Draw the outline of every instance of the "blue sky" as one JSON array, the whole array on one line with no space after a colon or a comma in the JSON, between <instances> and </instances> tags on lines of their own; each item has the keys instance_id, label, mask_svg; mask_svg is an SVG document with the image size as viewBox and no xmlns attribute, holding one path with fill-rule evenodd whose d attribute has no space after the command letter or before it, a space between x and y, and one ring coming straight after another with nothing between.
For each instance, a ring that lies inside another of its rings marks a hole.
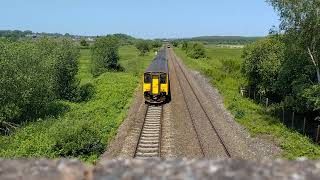
<instances>
[{"instance_id":1,"label":"blue sky","mask_svg":"<svg viewBox=\"0 0 320 180\"><path fill-rule=\"evenodd\" d=\"M31 30L37 32L52 32L67 33L85 35L102 35L116 33L124 33L141 38L174 38L191 37L205 35L230 35L253 36L260 36L267 35L268 31L273 25L278 26L279 22L277 14L274 11L264 0L1 0L0 13L0 29L8 29Z\"/></svg>"}]
</instances>

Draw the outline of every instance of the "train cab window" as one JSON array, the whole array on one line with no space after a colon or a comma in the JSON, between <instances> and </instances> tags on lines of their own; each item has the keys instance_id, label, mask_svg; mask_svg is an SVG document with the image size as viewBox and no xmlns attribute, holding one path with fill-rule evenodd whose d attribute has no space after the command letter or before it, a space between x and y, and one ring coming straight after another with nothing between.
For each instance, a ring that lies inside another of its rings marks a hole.
<instances>
[{"instance_id":1,"label":"train cab window","mask_svg":"<svg viewBox=\"0 0 320 180\"><path fill-rule=\"evenodd\" d=\"M151 83L152 81L152 79L151 74L145 74L144 77L144 83Z\"/></svg>"},{"instance_id":2,"label":"train cab window","mask_svg":"<svg viewBox=\"0 0 320 180\"><path fill-rule=\"evenodd\" d=\"M160 77L160 83L162 84L166 84L166 74L161 74Z\"/></svg>"}]
</instances>

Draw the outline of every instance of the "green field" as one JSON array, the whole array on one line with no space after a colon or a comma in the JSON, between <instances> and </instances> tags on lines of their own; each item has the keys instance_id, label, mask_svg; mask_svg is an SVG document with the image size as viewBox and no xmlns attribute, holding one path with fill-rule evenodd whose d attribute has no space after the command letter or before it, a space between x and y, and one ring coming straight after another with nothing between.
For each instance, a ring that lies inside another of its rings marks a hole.
<instances>
[{"instance_id":1,"label":"green field","mask_svg":"<svg viewBox=\"0 0 320 180\"><path fill-rule=\"evenodd\" d=\"M25 124L20 127L12 134L8 136L0 136L0 157L6 158L29 157L35 158L40 157L54 158L63 157L76 157L87 162L94 162L103 153L111 139L115 136L117 129L124 118L129 107L134 93L141 78L141 74L153 58L154 54L152 51L146 56L138 56L138 51L132 46L125 46L120 48L120 64L125 68L125 72L107 72L96 78L91 75L91 58L89 49L81 49L80 65L78 77L82 85L89 82L93 84L96 92L93 98L86 102L79 103L61 102L57 102L56 108L61 112L54 117L49 117Z\"/></svg>"},{"instance_id":2,"label":"green field","mask_svg":"<svg viewBox=\"0 0 320 180\"><path fill-rule=\"evenodd\" d=\"M246 84L246 80L241 73L241 69L242 57L241 59L242 49L220 48L212 46L206 48L208 59L200 59L196 60L189 57L180 49L175 49L175 51L184 61L190 68L201 72L210 79L211 83L218 89L224 98L224 103L228 110L230 110L235 117L236 121L248 129L252 136L262 137L274 143L283 149L282 157L290 159L294 159L302 156L314 159L320 158L320 147L312 143L312 141L306 137L294 131L287 128L280 123L278 119L268 114L271 113L266 112L265 108L255 103L249 99L241 97L239 91L239 86Z\"/></svg>"}]
</instances>

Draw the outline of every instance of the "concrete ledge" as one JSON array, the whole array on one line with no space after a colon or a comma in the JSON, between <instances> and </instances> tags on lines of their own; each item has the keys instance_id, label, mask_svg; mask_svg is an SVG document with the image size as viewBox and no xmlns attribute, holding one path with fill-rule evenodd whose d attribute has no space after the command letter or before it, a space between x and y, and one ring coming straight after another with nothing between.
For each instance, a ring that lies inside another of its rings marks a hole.
<instances>
[{"instance_id":1,"label":"concrete ledge","mask_svg":"<svg viewBox=\"0 0 320 180\"><path fill-rule=\"evenodd\" d=\"M55 180L59 179L66 180L71 180L86 179L90 178L91 167L83 165L80 161L76 160L64 160L66 159L58 160L48 160L44 159L38 160L27 159L13 160L6 160L0 159L0 180L17 180L15 179L23 180Z\"/></svg>"},{"instance_id":2,"label":"concrete ledge","mask_svg":"<svg viewBox=\"0 0 320 180\"><path fill-rule=\"evenodd\" d=\"M319 179L320 175L320 161L310 161L306 160L290 161L281 160L254 162L242 160L156 160L106 160L93 167L83 164L76 160L0 160L0 180L22 179L33 180L52 179L89 180L94 179L98 180L107 179L241 179L239 180L258 179Z\"/></svg>"}]
</instances>

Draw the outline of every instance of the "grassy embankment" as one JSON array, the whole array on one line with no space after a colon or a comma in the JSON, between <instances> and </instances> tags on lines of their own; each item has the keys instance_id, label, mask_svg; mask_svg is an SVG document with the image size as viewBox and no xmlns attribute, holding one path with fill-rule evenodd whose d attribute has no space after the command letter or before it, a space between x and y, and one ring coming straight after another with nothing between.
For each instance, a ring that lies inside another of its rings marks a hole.
<instances>
[{"instance_id":1,"label":"grassy embankment","mask_svg":"<svg viewBox=\"0 0 320 180\"><path fill-rule=\"evenodd\" d=\"M264 107L255 103L249 99L241 97L239 93L239 88L241 84L245 84L246 80L240 72L242 60L241 55L243 49L220 48L213 46L208 46L206 49L208 59L197 60L187 57L186 53L180 49L176 48L175 51L178 56L182 58L189 68L194 69L201 72L208 77L213 85L218 88L224 99L225 106L230 110L235 117L238 123L244 126L253 136L262 137L276 144L284 150L280 157L291 159L303 156L313 159L316 159L320 157L320 147L312 143L312 141L306 137L282 125L278 119L270 115L270 113L266 112Z\"/></svg>"},{"instance_id":2,"label":"grassy embankment","mask_svg":"<svg viewBox=\"0 0 320 180\"><path fill-rule=\"evenodd\" d=\"M64 112L55 117L49 117L25 124L16 130L16 132L8 136L0 136L0 157L10 158L25 157L45 157L49 158L68 157L76 157L87 162L93 162L97 159L107 146L109 142L114 136L118 127L124 118L130 104L133 95L141 78L140 75L150 62L154 56L152 52L145 56L138 56L138 51L132 46L120 47L120 64L126 69L125 72L111 72L105 73L94 79L90 72L91 60L90 50L86 49L81 49L80 68L78 77L81 81L81 84L87 83L91 83L96 87L96 92L93 98L86 102L79 103L59 102Z\"/></svg>"}]
</instances>

